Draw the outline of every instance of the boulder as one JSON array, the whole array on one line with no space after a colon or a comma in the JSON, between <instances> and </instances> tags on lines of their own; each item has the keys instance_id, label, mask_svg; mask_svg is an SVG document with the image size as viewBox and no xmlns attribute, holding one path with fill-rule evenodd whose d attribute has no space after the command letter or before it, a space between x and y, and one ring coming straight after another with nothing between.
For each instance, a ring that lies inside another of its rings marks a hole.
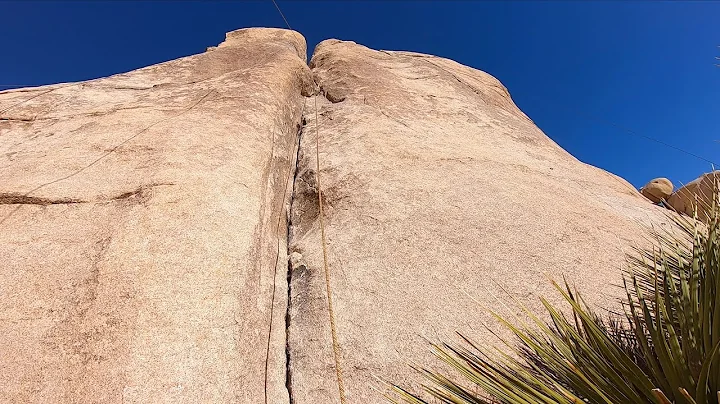
<instances>
[{"instance_id":1,"label":"boulder","mask_svg":"<svg viewBox=\"0 0 720 404\"><path fill-rule=\"evenodd\" d=\"M644 186L640 190L641 194L650 200L654 203L658 203L666 199L672 194L673 190L673 184L669 179L665 178L655 178L649 182Z\"/></svg>"},{"instance_id":2,"label":"boulder","mask_svg":"<svg viewBox=\"0 0 720 404\"><path fill-rule=\"evenodd\" d=\"M695 207L697 205L698 217L703 220L707 219L707 211L712 202L714 189L716 191L715 185L720 179L720 170L716 170L709 173L704 174L675 191L668 199L668 205L675 211L691 216L694 214Z\"/></svg>"}]
</instances>

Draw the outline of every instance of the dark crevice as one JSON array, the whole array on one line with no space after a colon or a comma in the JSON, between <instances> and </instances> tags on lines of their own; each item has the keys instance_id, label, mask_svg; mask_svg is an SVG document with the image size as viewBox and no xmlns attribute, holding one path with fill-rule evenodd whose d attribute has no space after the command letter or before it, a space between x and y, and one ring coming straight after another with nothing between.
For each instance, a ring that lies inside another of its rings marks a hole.
<instances>
[{"instance_id":1,"label":"dark crevice","mask_svg":"<svg viewBox=\"0 0 720 404\"><path fill-rule=\"evenodd\" d=\"M325 88L326 87L321 86L315 81L315 85L321 95L322 94L329 102L333 103L338 103L344 101L347 97L336 93L334 90ZM318 80L315 76L314 80Z\"/></svg>"},{"instance_id":2,"label":"dark crevice","mask_svg":"<svg viewBox=\"0 0 720 404\"><path fill-rule=\"evenodd\" d=\"M345 96L341 96L334 93L335 92L324 90L323 88L323 94L327 100L331 102L332 103L338 103L343 101L347 98Z\"/></svg>"},{"instance_id":3,"label":"dark crevice","mask_svg":"<svg viewBox=\"0 0 720 404\"><path fill-rule=\"evenodd\" d=\"M154 183L152 184L142 185L134 190L126 192L120 194L107 199L108 200L115 201L126 200L132 198L136 198L144 200L148 198L151 190L156 187L161 186L168 186L175 185L175 183Z\"/></svg>"},{"instance_id":4,"label":"dark crevice","mask_svg":"<svg viewBox=\"0 0 720 404\"><path fill-rule=\"evenodd\" d=\"M17 193L0 193L0 205L38 205L43 206L63 204L67 204L88 203L86 201L70 198L49 198L29 196L25 194Z\"/></svg>"},{"instance_id":5,"label":"dark crevice","mask_svg":"<svg viewBox=\"0 0 720 404\"><path fill-rule=\"evenodd\" d=\"M295 165L293 169L293 179L289 207L286 238L287 242L287 255L288 259L287 268L287 299L285 319L286 335L286 341L285 352L286 356L285 371L285 384L288 394L289 404L294 404L292 385L292 370L291 363L290 340L289 336L291 316L290 312L292 303L292 263L290 259L292 252L291 240L292 232L292 211L296 193L296 186L298 179L298 171L300 159L300 151L302 136L306 127L306 120L301 116L302 124L299 128L297 138L295 161Z\"/></svg>"},{"instance_id":6,"label":"dark crevice","mask_svg":"<svg viewBox=\"0 0 720 404\"><path fill-rule=\"evenodd\" d=\"M286 341L285 352L286 356L285 373L285 384L288 394L289 404L293 404L292 375L290 360L290 343L289 334L291 299L291 286L292 264L288 259L287 272L287 306L285 319L286 331ZM288 231L289 233L289 226Z\"/></svg>"},{"instance_id":7,"label":"dark crevice","mask_svg":"<svg viewBox=\"0 0 720 404\"><path fill-rule=\"evenodd\" d=\"M0 121L4 121L23 122L32 122L36 120L36 118L22 118L4 117L0 117Z\"/></svg>"},{"instance_id":8,"label":"dark crevice","mask_svg":"<svg viewBox=\"0 0 720 404\"><path fill-rule=\"evenodd\" d=\"M42 206L66 204L97 203L127 200L134 198L145 201L150 196L150 192L154 187L168 185L176 185L173 183L156 183L154 184L142 185L134 190L126 192L110 197L103 197L91 200L85 200L74 198L55 198L32 196L25 194L14 192L0 192L0 205L37 205Z\"/></svg>"},{"instance_id":9,"label":"dark crevice","mask_svg":"<svg viewBox=\"0 0 720 404\"><path fill-rule=\"evenodd\" d=\"M145 188L141 187L137 189L136 190L123 193L115 197L111 198L113 200L118 200L127 199L136 196L140 195L144 190L144 189Z\"/></svg>"}]
</instances>

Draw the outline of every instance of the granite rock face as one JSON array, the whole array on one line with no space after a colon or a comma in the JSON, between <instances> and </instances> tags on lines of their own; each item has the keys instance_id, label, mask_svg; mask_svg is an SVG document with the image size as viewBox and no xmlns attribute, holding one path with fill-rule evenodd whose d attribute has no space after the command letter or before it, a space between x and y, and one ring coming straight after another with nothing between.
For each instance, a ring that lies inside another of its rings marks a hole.
<instances>
[{"instance_id":1,"label":"granite rock face","mask_svg":"<svg viewBox=\"0 0 720 404\"><path fill-rule=\"evenodd\" d=\"M285 386L286 224L285 206L289 201L303 99L313 89L303 37L291 31L255 29L232 32L216 50L98 80L0 92L0 319L0 403L263 403L288 402Z\"/></svg>"},{"instance_id":2,"label":"granite rock face","mask_svg":"<svg viewBox=\"0 0 720 404\"><path fill-rule=\"evenodd\" d=\"M642 239L642 222L665 226L665 209L649 204L627 181L577 160L542 133L512 100L504 85L488 74L443 58L407 52L375 51L349 41L327 40L318 45L308 67L304 39L295 32L276 29L247 29L228 33L226 41L205 53L98 80L0 92L0 326L0 402L207 403L338 403L338 391L328 309L318 199L322 195L328 264L342 374L349 403L383 403L381 380L410 384L415 377L406 362L429 363L427 340L453 340L455 330L488 344L493 342L482 324L494 325L486 309L505 311L503 287L531 308L539 308L538 296L556 297L546 277L567 276L593 304L607 307L617 295L624 246Z\"/></svg>"},{"instance_id":3,"label":"granite rock face","mask_svg":"<svg viewBox=\"0 0 720 404\"><path fill-rule=\"evenodd\" d=\"M318 128L315 121L315 100L308 100L291 218L290 251L302 255L302 264L290 274L289 359L295 403L338 402L324 285L323 264L316 205L316 128L319 132L320 175L324 200L328 257L346 394L349 403L380 403L384 401L370 386L383 389L377 378L407 384L417 379L406 363L431 363L427 340L456 341L455 331L460 331L480 342L495 343L482 324L495 325L487 309L505 311L502 301L508 300L502 287L531 308L540 309L539 296L558 299L546 277L560 278L564 274L591 302L607 308L622 292L617 287L624 258L622 248L644 235L640 222L665 223L665 211L648 203L627 181L577 160L544 135L513 102L504 86L490 75L443 58L407 52L376 51L351 42L328 40L317 46L310 64L322 95L317 98Z\"/></svg>"}]
</instances>

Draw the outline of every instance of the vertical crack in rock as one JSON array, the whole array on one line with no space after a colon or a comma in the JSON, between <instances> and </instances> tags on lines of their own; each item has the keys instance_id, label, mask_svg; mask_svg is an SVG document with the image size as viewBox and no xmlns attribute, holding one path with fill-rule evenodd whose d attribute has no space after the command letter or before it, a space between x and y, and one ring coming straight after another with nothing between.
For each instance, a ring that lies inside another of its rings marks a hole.
<instances>
[{"instance_id":1,"label":"vertical crack in rock","mask_svg":"<svg viewBox=\"0 0 720 404\"><path fill-rule=\"evenodd\" d=\"M288 259L287 270L287 305L285 318L286 332L286 336L285 353L286 357L285 370L285 383L288 394L289 404L293 404L294 403L292 387L292 373L290 361L290 350L289 329L290 325L291 287L291 279L292 265ZM288 233L290 228L288 225Z\"/></svg>"},{"instance_id":2,"label":"vertical crack in rock","mask_svg":"<svg viewBox=\"0 0 720 404\"><path fill-rule=\"evenodd\" d=\"M306 126L306 119L301 115L301 125L298 131L295 148L295 163L293 169L293 176L291 192L287 213L288 215L287 222L287 234L286 238L287 242L287 255L288 259L286 281L287 279L287 299L285 319L286 334L285 335L285 353L286 357L285 370L285 383L289 399L289 404L293 404L294 402L292 387L292 372L290 352L290 340L289 336L291 315L290 312L292 304L292 294L291 283L293 264L291 260L292 252L291 242L292 216L292 209L296 191L295 187L298 179L298 170L300 158L300 149L302 137Z\"/></svg>"},{"instance_id":3,"label":"vertical crack in rock","mask_svg":"<svg viewBox=\"0 0 720 404\"><path fill-rule=\"evenodd\" d=\"M304 104L299 117L300 121L295 123L296 133L287 143L291 153L287 157L287 171L283 172L282 177L285 184L280 208L278 212L276 235L277 241L275 255L270 310L270 315L265 362L265 404L273 404L278 401L276 396L271 402L269 379L270 374L271 351L273 347L281 348L280 341L276 341L278 345L272 345L274 331L275 317L279 317L280 313L275 314L277 305L276 298L280 299L283 293L281 287L288 287L287 300L279 302L280 310L285 303L285 334L284 338L285 352L284 365L279 354L276 358L276 371L282 370L284 374L284 381L289 399L281 402L292 403L291 391L289 377L289 361L287 351L288 342L289 292L289 281L284 285L280 285L280 296L278 296L278 277L281 266L288 267L285 279L290 279L287 255L289 248L290 220L290 210L293 202L300 141L304 125L303 113L304 109ZM286 239L282 239L283 212L285 215L284 222ZM282 252L285 256L286 263L281 262ZM275 377L282 376L276 373ZM285 245L283 250L283 240Z\"/></svg>"},{"instance_id":4,"label":"vertical crack in rock","mask_svg":"<svg viewBox=\"0 0 720 404\"><path fill-rule=\"evenodd\" d=\"M273 270L269 326L265 362L265 404L273 404L278 401L289 403L293 402L288 346L290 292L289 287L290 273L289 260L287 256L290 250L291 218L291 208L294 200L301 139L305 125L304 113L307 102L306 98L314 92L314 87L309 84L313 82L308 66L304 63L297 77L300 82L299 91L290 110L283 110L281 114L285 120L289 118L290 122L284 121L285 125L290 124L294 126L295 131L294 136L290 136L289 130L283 130L282 143L283 154L281 166L284 189L282 193L282 203L278 212L276 233L277 245ZM282 267L286 268L285 284L278 280L278 276L282 276ZM274 158L275 137L273 137L273 147L271 151L271 162ZM271 186L278 187L277 178L274 178ZM285 226L285 239L282 238L282 225ZM284 341L285 359L281 356ZM271 356L273 365L272 377L270 370ZM270 167L268 172L273 172L278 167ZM281 318L282 309L285 309L285 316ZM288 292L283 291L281 287L288 287ZM268 383L271 376L273 380L272 386ZM283 325L285 333L283 342L282 329ZM281 385L284 381L285 387L283 392Z\"/></svg>"},{"instance_id":5,"label":"vertical crack in rock","mask_svg":"<svg viewBox=\"0 0 720 404\"><path fill-rule=\"evenodd\" d=\"M273 333L274 316L276 304L276 295L279 266L283 265L286 269L286 285L281 285L288 288L285 304L285 345L284 382L288 396L288 403L293 403L289 367L288 340L290 293L290 262L287 256L290 248L289 238L290 232L290 213L295 191L295 181L297 176L298 158L301 135L304 127L303 107L300 116L300 122L296 122L296 133L291 142L291 155L289 156L288 169L284 177L285 183L281 208L278 213L277 234L277 243L271 296L270 315L265 364L265 404L271 404L269 397L269 387L268 383L272 341L274 332ZM281 263L280 259L282 248L281 227L283 212L285 216L285 245L286 263Z\"/></svg>"}]
</instances>

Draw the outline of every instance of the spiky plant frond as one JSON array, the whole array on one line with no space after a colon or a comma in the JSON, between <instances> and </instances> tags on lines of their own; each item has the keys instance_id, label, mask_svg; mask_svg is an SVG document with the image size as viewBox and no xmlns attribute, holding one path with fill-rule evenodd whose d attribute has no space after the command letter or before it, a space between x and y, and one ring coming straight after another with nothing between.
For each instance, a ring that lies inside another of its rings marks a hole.
<instances>
[{"instance_id":1,"label":"spiky plant frond","mask_svg":"<svg viewBox=\"0 0 720 404\"><path fill-rule=\"evenodd\" d=\"M434 355L458 372L451 374L426 368L416 369L425 379L424 395L396 386L391 400L416 404L434 402L458 404L479 403L537 404L542 403L595 403L614 404L637 403L718 404L720 392L720 215L716 191L712 206L704 206L709 218L704 222L681 216L672 216L676 231L650 229L656 246L649 250L635 250L624 278L626 296L624 317L605 320L596 314L568 284L553 284L569 306L572 316L568 317L558 308L541 298L549 320L543 320L523 307L531 324L515 324L494 313L494 317L517 337L515 342L503 341L509 349L492 351L461 335L463 344L433 344Z\"/></svg>"}]
</instances>

